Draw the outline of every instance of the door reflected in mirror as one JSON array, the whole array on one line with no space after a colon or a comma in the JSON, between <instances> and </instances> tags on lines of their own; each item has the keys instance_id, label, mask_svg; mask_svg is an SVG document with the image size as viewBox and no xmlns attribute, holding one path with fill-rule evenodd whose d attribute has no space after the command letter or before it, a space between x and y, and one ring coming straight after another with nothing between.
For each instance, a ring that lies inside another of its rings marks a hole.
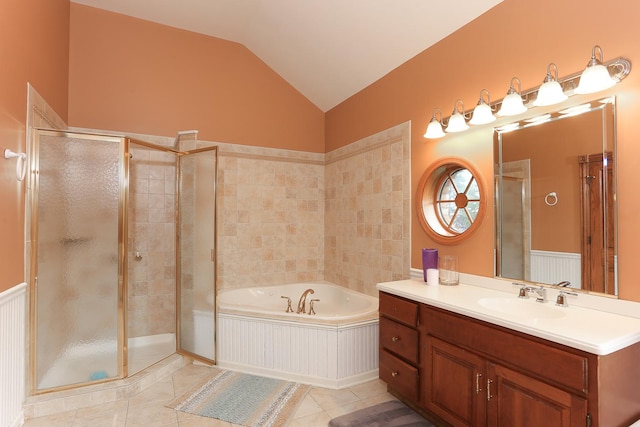
<instances>
[{"instance_id":1,"label":"door reflected in mirror","mask_svg":"<svg viewBox=\"0 0 640 427\"><path fill-rule=\"evenodd\" d=\"M503 126L494 132L494 151L496 190L496 276L516 280L556 285L569 283L571 288L617 296L617 264L615 116L615 98L607 98L549 114L536 119L524 120L508 128Z\"/></svg>"}]
</instances>

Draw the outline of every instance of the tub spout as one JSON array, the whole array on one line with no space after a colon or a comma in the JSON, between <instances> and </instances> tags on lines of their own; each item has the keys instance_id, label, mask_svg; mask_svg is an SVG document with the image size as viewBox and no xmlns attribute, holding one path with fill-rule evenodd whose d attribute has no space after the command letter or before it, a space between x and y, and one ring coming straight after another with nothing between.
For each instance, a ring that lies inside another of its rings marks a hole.
<instances>
[{"instance_id":1,"label":"tub spout","mask_svg":"<svg viewBox=\"0 0 640 427\"><path fill-rule=\"evenodd\" d=\"M309 293L314 295L314 290L310 288L306 290L305 290L301 296L297 307L296 313L306 313L306 298Z\"/></svg>"}]
</instances>

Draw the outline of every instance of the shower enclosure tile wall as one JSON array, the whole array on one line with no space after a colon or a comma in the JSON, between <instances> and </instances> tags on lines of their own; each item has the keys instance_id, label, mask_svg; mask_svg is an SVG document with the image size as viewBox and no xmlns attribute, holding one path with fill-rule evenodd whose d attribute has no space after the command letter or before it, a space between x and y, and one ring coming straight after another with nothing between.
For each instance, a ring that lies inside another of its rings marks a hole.
<instances>
[{"instance_id":1,"label":"shower enclosure tile wall","mask_svg":"<svg viewBox=\"0 0 640 427\"><path fill-rule=\"evenodd\" d=\"M175 333L175 309L176 305L175 288L175 180L176 174L174 154L156 151L132 144L130 164L128 261L129 265L128 292L128 333L130 338L168 333Z\"/></svg>"}]
</instances>

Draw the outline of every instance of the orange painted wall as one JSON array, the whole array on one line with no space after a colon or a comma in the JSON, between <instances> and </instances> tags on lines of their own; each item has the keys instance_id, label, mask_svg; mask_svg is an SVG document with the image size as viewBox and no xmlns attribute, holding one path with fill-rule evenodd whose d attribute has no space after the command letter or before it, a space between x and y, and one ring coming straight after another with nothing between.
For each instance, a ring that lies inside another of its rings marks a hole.
<instances>
[{"instance_id":1,"label":"orange painted wall","mask_svg":"<svg viewBox=\"0 0 640 427\"><path fill-rule=\"evenodd\" d=\"M240 144L317 152L324 152L324 114L243 45L73 3L71 7L69 115L69 126L169 136L181 130L199 129L199 139Z\"/></svg>"},{"instance_id":2,"label":"orange painted wall","mask_svg":"<svg viewBox=\"0 0 640 427\"><path fill-rule=\"evenodd\" d=\"M554 62L558 65L560 76L571 74L584 68L590 56L592 46L597 43L604 48L605 60L621 55L640 65L640 28L637 22L640 11L640 3L635 0L621 0L614 5L594 0L538 0L506 0L477 19L396 69L381 79L328 112L325 121L326 150L332 150L407 120L412 120L412 185L414 194L421 174L430 162L441 157L456 155L467 158L481 170L486 182L492 183L492 143L490 137L480 142L473 140L473 135L483 132L479 130L462 135L434 141L424 139L423 135L433 109L440 106L448 116L457 98L462 98L468 110L476 104L481 89L488 88L494 100L503 97L513 76L520 77L524 89L539 85L545 76L547 63ZM640 123L637 118L640 110L640 72L634 70L627 79L614 89L618 101L619 217L619 268L622 298L640 301L640 291L634 267L640 228L636 213L640 211L640 198L636 197L637 173L640 168ZM488 213L480 230L467 241L457 246L441 247L441 251L460 255L460 271L487 276L493 276L493 212ZM412 219L412 267L420 268L420 247L437 247L420 227L414 211Z\"/></svg>"},{"instance_id":3,"label":"orange painted wall","mask_svg":"<svg viewBox=\"0 0 640 427\"><path fill-rule=\"evenodd\" d=\"M16 162L5 160L3 155L5 147L17 152L24 152L26 148L25 137L27 82L31 83L34 87L50 104L63 119L67 117L69 41L69 0L0 0L0 116L0 293L24 281L24 184L16 180Z\"/></svg>"}]
</instances>

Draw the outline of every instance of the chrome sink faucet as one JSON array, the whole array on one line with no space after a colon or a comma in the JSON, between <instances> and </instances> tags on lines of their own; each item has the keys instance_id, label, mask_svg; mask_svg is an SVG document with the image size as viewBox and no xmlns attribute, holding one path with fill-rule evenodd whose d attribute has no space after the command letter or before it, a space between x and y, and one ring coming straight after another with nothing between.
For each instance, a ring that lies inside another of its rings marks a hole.
<instances>
[{"instance_id":1,"label":"chrome sink faucet","mask_svg":"<svg viewBox=\"0 0 640 427\"><path fill-rule=\"evenodd\" d=\"M542 303L547 303L547 289L542 286L536 287L530 286L524 285L526 284L513 283L513 285L520 286L518 297L521 298L529 298L529 292L533 292L537 294L536 301Z\"/></svg>"},{"instance_id":2,"label":"chrome sink faucet","mask_svg":"<svg viewBox=\"0 0 640 427\"><path fill-rule=\"evenodd\" d=\"M297 308L296 313L306 313L306 298L308 294L314 294L314 290L310 288L306 290L305 290L301 296L299 300Z\"/></svg>"},{"instance_id":3,"label":"chrome sink faucet","mask_svg":"<svg viewBox=\"0 0 640 427\"><path fill-rule=\"evenodd\" d=\"M548 301L547 296L547 290L545 287L541 286L537 288L531 288L530 291L534 292L537 294L536 301L541 303L545 303Z\"/></svg>"}]
</instances>

